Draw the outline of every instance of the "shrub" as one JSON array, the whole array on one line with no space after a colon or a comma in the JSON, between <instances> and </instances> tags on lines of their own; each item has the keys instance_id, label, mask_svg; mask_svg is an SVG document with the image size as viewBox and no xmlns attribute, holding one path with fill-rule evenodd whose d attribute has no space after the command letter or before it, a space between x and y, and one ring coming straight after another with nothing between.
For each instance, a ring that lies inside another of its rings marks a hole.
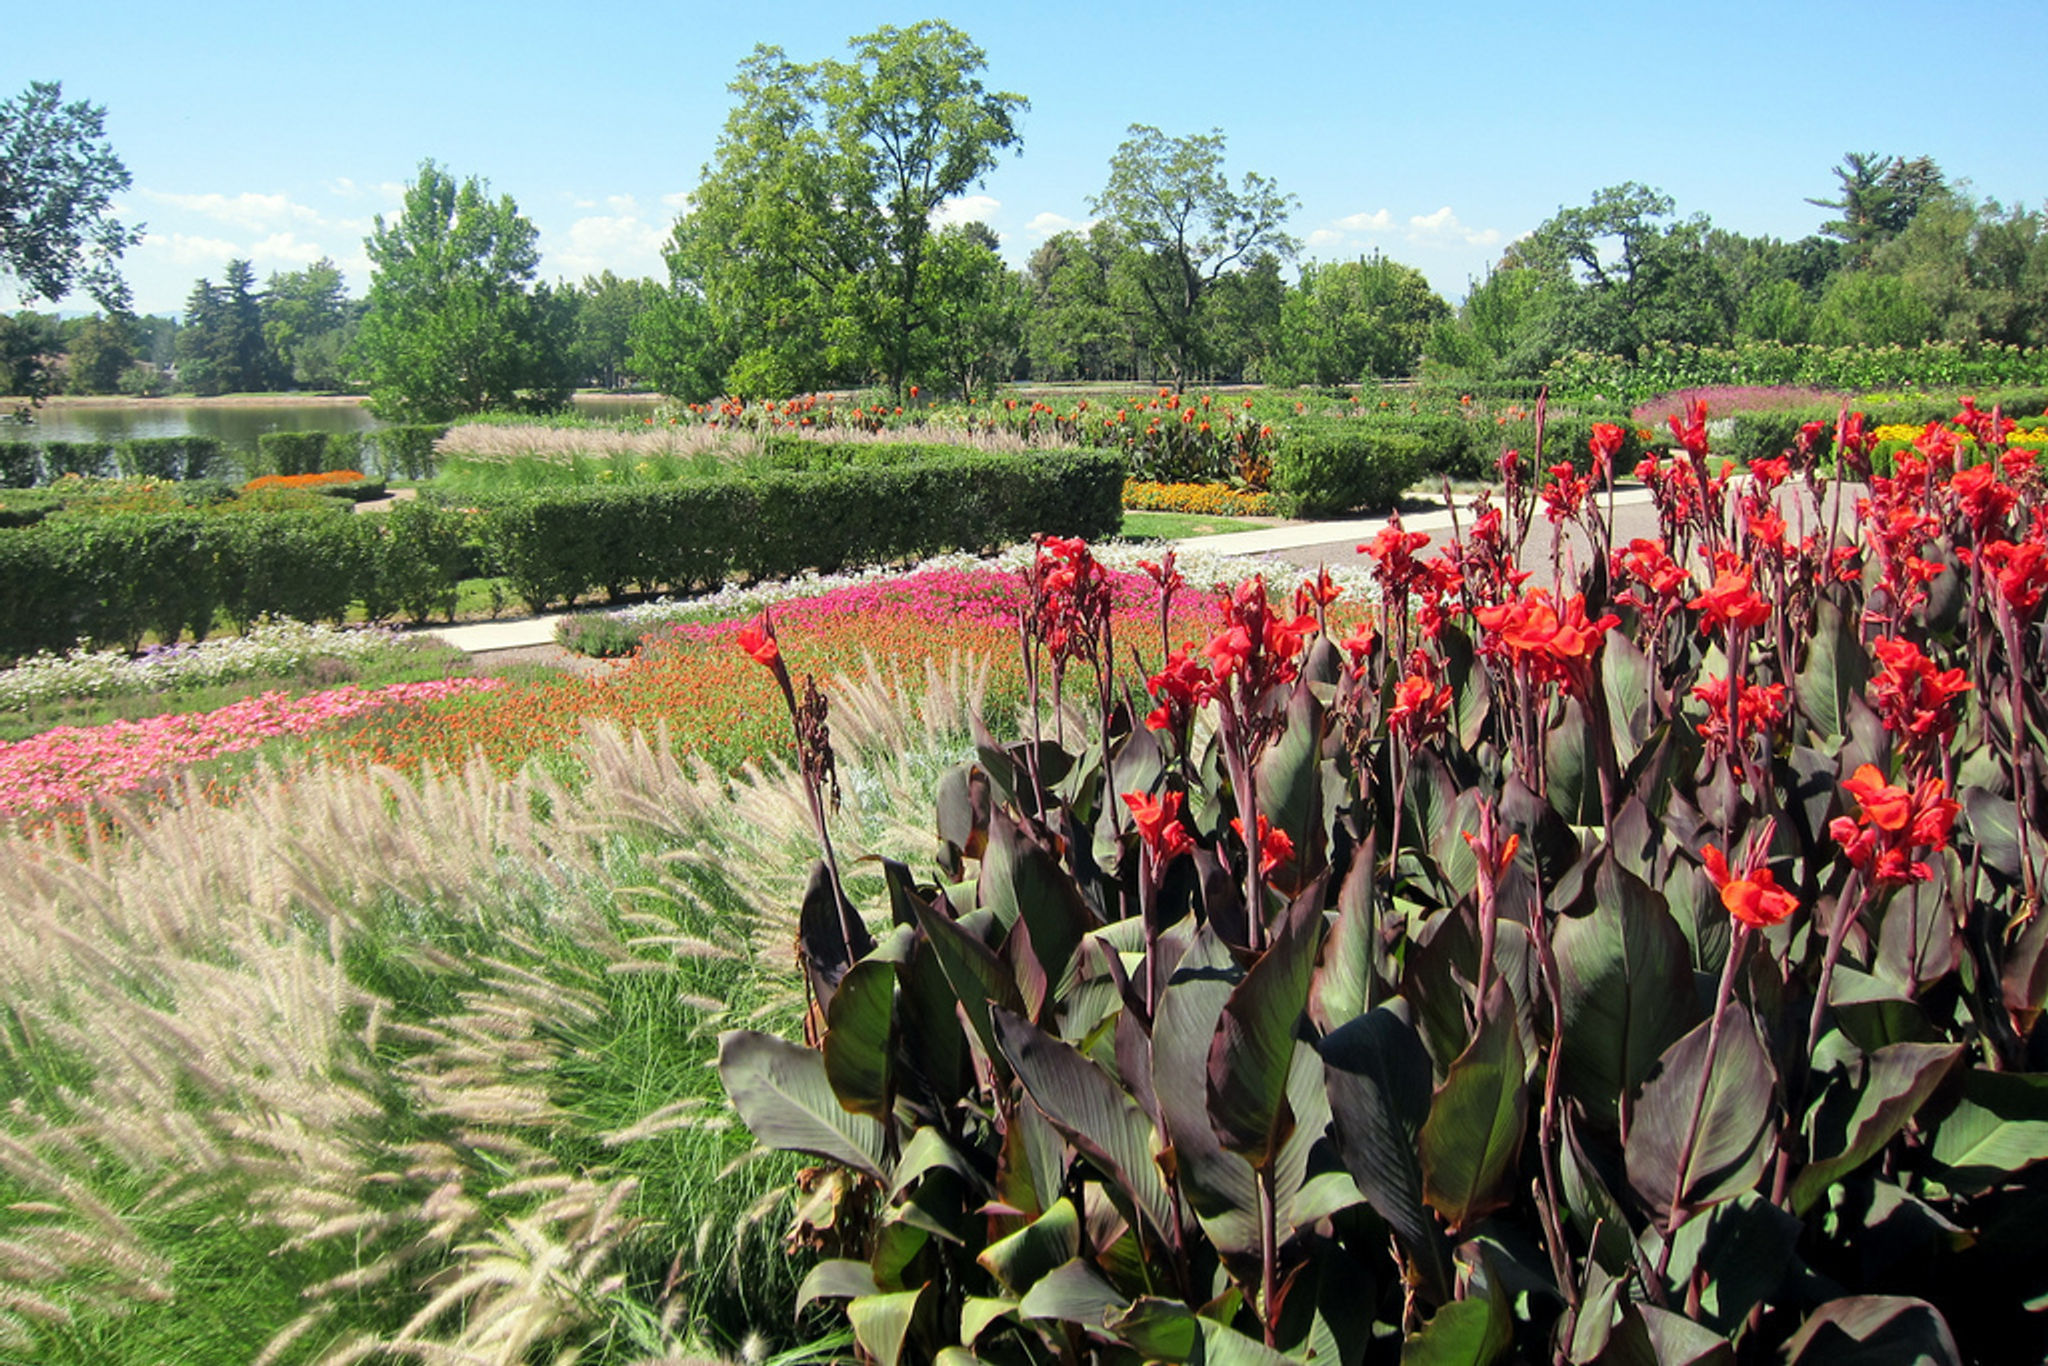
<instances>
[{"instance_id":1,"label":"shrub","mask_svg":"<svg viewBox=\"0 0 2048 1366\"><path fill-rule=\"evenodd\" d=\"M364 518L317 512L288 512L217 520L224 529L220 560L221 607L240 630L261 616L278 613L302 621L341 621L352 603L374 583L377 553L377 528Z\"/></svg>"},{"instance_id":2,"label":"shrub","mask_svg":"<svg viewBox=\"0 0 2048 1366\"><path fill-rule=\"evenodd\" d=\"M181 436L124 439L115 445L115 456L119 471L124 477L176 481L206 479L225 467L225 449L220 439L185 434Z\"/></svg>"},{"instance_id":3,"label":"shrub","mask_svg":"<svg viewBox=\"0 0 2048 1366\"><path fill-rule=\"evenodd\" d=\"M40 466L38 448L35 443L16 440L0 440L0 488L24 489L34 486L38 481Z\"/></svg>"},{"instance_id":4,"label":"shrub","mask_svg":"<svg viewBox=\"0 0 2048 1366\"><path fill-rule=\"evenodd\" d=\"M448 426L440 424L401 424L381 428L370 435L377 452L377 468L382 477L421 480L433 478L438 464L435 445L448 431Z\"/></svg>"},{"instance_id":5,"label":"shrub","mask_svg":"<svg viewBox=\"0 0 2048 1366\"><path fill-rule=\"evenodd\" d=\"M1646 448L1642 432L1652 429L1641 427L1626 413L1600 414L1546 414L1542 460L1545 468L1568 462L1581 472L1589 466L1592 431L1596 423L1618 427L1624 432L1623 444L1612 460L1612 468L1622 476L1632 471L1642 458ZM1513 419L1498 425L1490 447L1482 457L1489 475L1498 456L1506 449L1517 449L1525 461L1525 470L1536 459L1534 419ZM1652 430L1651 439L1654 443L1660 433ZM1668 439L1668 429L1661 434Z\"/></svg>"},{"instance_id":6,"label":"shrub","mask_svg":"<svg viewBox=\"0 0 2048 1366\"><path fill-rule=\"evenodd\" d=\"M427 502L409 499L395 503L387 510L360 519L373 528L377 539L376 569L365 595L365 608L374 620L400 611L414 623L423 622L436 610L452 616L460 581L469 558L464 539L467 519L462 513Z\"/></svg>"},{"instance_id":7,"label":"shrub","mask_svg":"<svg viewBox=\"0 0 2048 1366\"><path fill-rule=\"evenodd\" d=\"M266 472L282 475L300 475L321 473L325 471L329 433L317 432L279 432L265 433L258 438L259 462Z\"/></svg>"},{"instance_id":8,"label":"shrub","mask_svg":"<svg viewBox=\"0 0 2048 1366\"><path fill-rule=\"evenodd\" d=\"M1401 495L1428 466L1433 446L1428 438L1410 432L1386 429L1372 422L1344 420L1295 427L1282 437L1273 461L1273 489L1302 517L1328 517L1356 511L1379 511L1395 507Z\"/></svg>"},{"instance_id":9,"label":"shrub","mask_svg":"<svg viewBox=\"0 0 2048 1366\"><path fill-rule=\"evenodd\" d=\"M114 471L114 448L112 443L97 441L50 441L42 444L42 457L46 478L53 482L67 475L75 475L91 478L105 477Z\"/></svg>"},{"instance_id":10,"label":"shrub","mask_svg":"<svg viewBox=\"0 0 2048 1366\"><path fill-rule=\"evenodd\" d=\"M561 619L556 628L556 641L561 647L585 656L601 658L615 658L629 655L639 648L645 629L612 615L599 613L568 616Z\"/></svg>"},{"instance_id":11,"label":"shrub","mask_svg":"<svg viewBox=\"0 0 2048 1366\"><path fill-rule=\"evenodd\" d=\"M558 488L483 501L487 547L519 595L535 610L602 590L615 599L631 586L680 588L721 583L730 574L758 580L924 556L944 550L992 548L1039 533L1110 536L1120 522L1121 461L1109 452L1067 452L996 455L926 446L913 461L829 465L830 447L815 470L766 469L664 486L617 489Z\"/></svg>"}]
</instances>

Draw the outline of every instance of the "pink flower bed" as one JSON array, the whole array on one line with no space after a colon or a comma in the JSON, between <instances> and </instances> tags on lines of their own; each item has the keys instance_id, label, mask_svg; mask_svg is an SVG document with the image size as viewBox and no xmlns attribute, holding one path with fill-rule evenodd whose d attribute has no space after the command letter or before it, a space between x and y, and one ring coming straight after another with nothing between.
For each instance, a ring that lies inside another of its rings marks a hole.
<instances>
[{"instance_id":1,"label":"pink flower bed","mask_svg":"<svg viewBox=\"0 0 2048 1366\"><path fill-rule=\"evenodd\" d=\"M353 684L295 698L281 692L267 692L210 712L173 714L90 727L59 727L21 742L0 743L0 819L74 805L89 797L134 791L181 767L221 755L254 748L274 738L307 735L381 708L420 705L497 686L497 678L463 678L397 684L367 691Z\"/></svg>"}]
</instances>

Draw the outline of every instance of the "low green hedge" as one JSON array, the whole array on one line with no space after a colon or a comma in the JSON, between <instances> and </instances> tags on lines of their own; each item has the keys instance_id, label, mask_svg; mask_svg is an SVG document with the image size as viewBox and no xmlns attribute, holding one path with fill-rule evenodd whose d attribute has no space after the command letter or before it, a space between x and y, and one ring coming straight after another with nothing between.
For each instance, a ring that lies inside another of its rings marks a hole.
<instances>
[{"instance_id":1,"label":"low green hedge","mask_svg":"<svg viewBox=\"0 0 2048 1366\"><path fill-rule=\"evenodd\" d=\"M16 440L0 441L0 488L23 489L34 486L38 481L40 469L39 451L35 443Z\"/></svg>"},{"instance_id":2,"label":"low green hedge","mask_svg":"<svg viewBox=\"0 0 2048 1366\"><path fill-rule=\"evenodd\" d=\"M1642 428L1627 413L1609 414L1584 413L1580 414L1546 414L1542 455L1543 470L1533 470L1533 477L1542 478L1547 468L1568 462L1582 472L1590 467L1590 444L1595 424L1618 426L1624 433L1623 443L1612 461L1611 470L1623 477L1631 475L1647 450L1638 433ZM1517 449L1523 458L1525 476L1530 476L1536 455L1534 423L1532 417L1495 425L1485 458L1486 473L1490 478L1501 453L1507 449ZM1650 446L1661 448L1670 444L1653 431Z\"/></svg>"},{"instance_id":3,"label":"low green hedge","mask_svg":"<svg viewBox=\"0 0 2048 1366\"><path fill-rule=\"evenodd\" d=\"M42 443L41 453L45 479L52 482L71 474L89 477L103 477L113 473L115 448L112 443L100 441L49 441Z\"/></svg>"},{"instance_id":4,"label":"low green hedge","mask_svg":"<svg viewBox=\"0 0 2048 1366\"><path fill-rule=\"evenodd\" d=\"M119 472L125 477L175 481L195 480L213 477L224 472L227 463L224 444L216 438L192 435L125 439L115 444L115 458Z\"/></svg>"},{"instance_id":5,"label":"low green hedge","mask_svg":"<svg viewBox=\"0 0 2048 1366\"><path fill-rule=\"evenodd\" d=\"M378 429L372 435L377 454L378 473L387 479L398 478L425 480L434 477L438 467L435 445L448 431L447 424L401 424Z\"/></svg>"},{"instance_id":6,"label":"low green hedge","mask_svg":"<svg viewBox=\"0 0 2048 1366\"><path fill-rule=\"evenodd\" d=\"M714 585L730 577L763 579L913 558L959 549L990 549L1040 532L1097 537L1113 535L1121 520L1122 459L1109 452L1049 452L1005 456L929 445L906 448L900 463L890 448L851 446L835 458L835 448L819 443L819 450L789 453L810 469L761 468L714 479L638 488L537 490L483 501L485 540L516 593L535 610L601 590L615 599L633 586L648 590Z\"/></svg>"},{"instance_id":7,"label":"low green hedge","mask_svg":"<svg viewBox=\"0 0 2048 1366\"><path fill-rule=\"evenodd\" d=\"M290 476L325 472L330 433L322 431L308 432L269 432L258 437L258 463L264 473Z\"/></svg>"},{"instance_id":8,"label":"low green hedge","mask_svg":"<svg viewBox=\"0 0 2048 1366\"><path fill-rule=\"evenodd\" d=\"M1427 471L1441 447L1428 436L1375 421L1341 419L1329 422L1303 423L1290 428L1278 443L1273 460L1271 490L1289 504L1295 515L1306 517L1336 516L1358 511L1377 512L1393 508L1404 491Z\"/></svg>"},{"instance_id":9,"label":"low green hedge","mask_svg":"<svg viewBox=\"0 0 2048 1366\"><path fill-rule=\"evenodd\" d=\"M204 637L218 614L239 625L270 612L310 620L338 620L359 600L374 617L402 612L416 620L451 606L457 582L475 568L476 549L535 608L593 592L716 584L729 576L772 577L1008 544L1039 531L1104 538L1120 525L1121 459L1105 452L1002 455L923 446L918 463L842 466L807 472L779 470L655 488L551 491L496 500L471 513L422 500L361 517L320 511L244 512L226 516L187 511L67 516L0 531L0 656L69 649L81 641L133 649L145 634Z\"/></svg>"}]
</instances>

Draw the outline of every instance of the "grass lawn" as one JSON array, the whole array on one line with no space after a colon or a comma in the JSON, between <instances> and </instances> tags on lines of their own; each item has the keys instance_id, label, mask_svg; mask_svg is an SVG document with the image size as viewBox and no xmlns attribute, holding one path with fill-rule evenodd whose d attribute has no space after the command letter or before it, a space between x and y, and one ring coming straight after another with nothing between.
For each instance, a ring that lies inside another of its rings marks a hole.
<instances>
[{"instance_id":1,"label":"grass lawn","mask_svg":"<svg viewBox=\"0 0 2048 1366\"><path fill-rule=\"evenodd\" d=\"M1238 518L1180 513L1137 511L1125 511L1120 531L1123 538L1130 540L1173 540L1222 534L1253 529L1272 524L1270 519Z\"/></svg>"}]
</instances>

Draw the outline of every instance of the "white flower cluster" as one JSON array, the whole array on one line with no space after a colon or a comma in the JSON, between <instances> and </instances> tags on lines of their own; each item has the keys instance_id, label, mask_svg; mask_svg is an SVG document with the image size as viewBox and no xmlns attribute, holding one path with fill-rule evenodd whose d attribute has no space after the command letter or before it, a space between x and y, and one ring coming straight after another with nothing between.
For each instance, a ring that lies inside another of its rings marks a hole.
<instances>
[{"instance_id":1,"label":"white flower cluster","mask_svg":"<svg viewBox=\"0 0 2048 1366\"><path fill-rule=\"evenodd\" d=\"M41 653L0 672L0 710L19 710L58 699L162 691L205 686L251 677L286 676L311 657L360 659L391 648L397 633L386 627L341 628L276 618L257 621L246 635L153 648L136 657L117 651L93 652L75 651L63 656Z\"/></svg>"}]
</instances>

